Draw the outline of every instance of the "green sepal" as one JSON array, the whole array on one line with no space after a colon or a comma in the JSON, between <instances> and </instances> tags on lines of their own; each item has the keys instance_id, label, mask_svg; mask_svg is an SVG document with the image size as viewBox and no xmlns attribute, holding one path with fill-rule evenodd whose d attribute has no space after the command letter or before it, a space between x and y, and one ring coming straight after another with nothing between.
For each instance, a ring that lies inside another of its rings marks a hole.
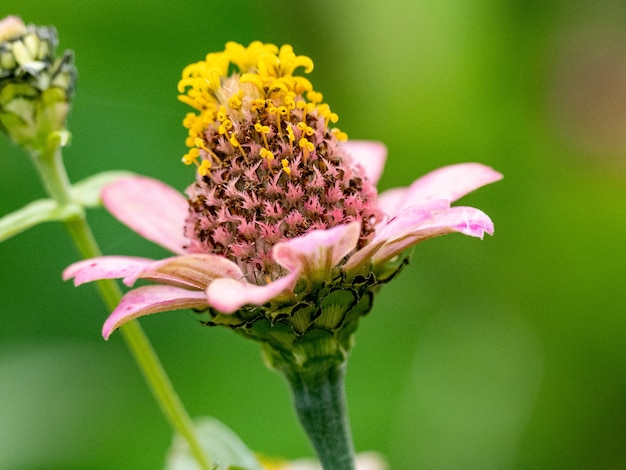
<instances>
[{"instance_id":1,"label":"green sepal","mask_svg":"<svg viewBox=\"0 0 626 470\"><path fill-rule=\"evenodd\" d=\"M342 324L346 314L355 304L357 300L357 296L354 291L347 289L337 289L332 291L325 297L321 300L320 305L321 315L312 322L314 326L326 329L330 331L334 331Z\"/></svg>"},{"instance_id":2,"label":"green sepal","mask_svg":"<svg viewBox=\"0 0 626 470\"><path fill-rule=\"evenodd\" d=\"M120 170L114 171L106 171L88 177L73 185L71 192L73 199L82 206L89 208L98 207L102 204L100 194L103 187L117 180L125 177L134 176L134 173Z\"/></svg>"},{"instance_id":3,"label":"green sepal","mask_svg":"<svg viewBox=\"0 0 626 470\"><path fill-rule=\"evenodd\" d=\"M214 470L264 470L255 455L243 442L237 434L217 419L210 417L203 417L195 421L196 434L201 446L212 463ZM190 450L187 441L179 435L175 435L172 445L168 453L165 468L167 470L197 470L198 466L197 462Z\"/></svg>"}]
</instances>

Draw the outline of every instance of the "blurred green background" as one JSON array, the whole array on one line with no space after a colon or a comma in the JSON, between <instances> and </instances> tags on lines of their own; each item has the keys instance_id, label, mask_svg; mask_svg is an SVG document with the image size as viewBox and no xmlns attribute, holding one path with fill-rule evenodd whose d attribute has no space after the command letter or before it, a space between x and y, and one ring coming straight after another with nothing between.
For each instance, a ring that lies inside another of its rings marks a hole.
<instances>
[{"instance_id":1,"label":"blurred green background","mask_svg":"<svg viewBox=\"0 0 626 470\"><path fill-rule=\"evenodd\" d=\"M74 138L64 157L73 181L103 170L126 169L159 178L182 190L193 178L193 170L180 164L186 133L180 122L188 109L176 99L176 83L184 66L222 48L226 40L289 43L316 62L310 78L340 117L339 125L351 138L381 140L389 147L389 160L380 188L405 185L429 170L454 162L479 161L503 171L505 180L464 198L463 203L484 209L496 223L496 235L482 242L457 235L429 241L416 248L410 266L380 293L373 311L361 324L346 380L356 449L382 451L394 469L626 469L626 335L625 252L626 220L626 7L623 1L390 1L297 2L121 1L20 0L1 3L0 16L19 14L28 22L57 26L62 49L74 49L80 78L70 124ZM60 280L61 269L78 258L61 225L47 223L0 244L0 469L160 469L172 435L119 335L104 343L99 334L106 313L91 286L76 288ZM291 459L312 454L292 412L287 388L280 377L264 368L258 346L225 330L202 328L182 311L141 320L192 415L212 415L229 424L255 451ZM0 214L7 213L44 194L26 155L2 138L0 142ZM92 211L89 218L105 253L160 257L166 252L144 241L101 211Z\"/></svg>"}]
</instances>

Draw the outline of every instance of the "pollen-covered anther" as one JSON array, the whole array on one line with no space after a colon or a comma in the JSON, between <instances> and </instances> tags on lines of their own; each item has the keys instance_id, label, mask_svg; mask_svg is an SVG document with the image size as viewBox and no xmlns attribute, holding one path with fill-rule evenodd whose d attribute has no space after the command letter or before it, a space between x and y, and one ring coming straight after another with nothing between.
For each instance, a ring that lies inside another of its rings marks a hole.
<instances>
[{"instance_id":1,"label":"pollen-covered anther","mask_svg":"<svg viewBox=\"0 0 626 470\"><path fill-rule=\"evenodd\" d=\"M241 144L234 133L229 137L229 141L232 146L236 148L240 151L244 158L247 158L247 155Z\"/></svg>"},{"instance_id":2,"label":"pollen-covered anther","mask_svg":"<svg viewBox=\"0 0 626 470\"><path fill-rule=\"evenodd\" d=\"M323 97L322 93L311 90L312 91L307 92L307 97L310 101L314 103L318 103L322 102L323 98Z\"/></svg>"},{"instance_id":3,"label":"pollen-covered anther","mask_svg":"<svg viewBox=\"0 0 626 470\"><path fill-rule=\"evenodd\" d=\"M289 167L289 163L287 159L282 159L281 161L282 169L287 175L291 175L291 168Z\"/></svg>"},{"instance_id":4,"label":"pollen-covered anther","mask_svg":"<svg viewBox=\"0 0 626 470\"><path fill-rule=\"evenodd\" d=\"M211 162L208 160L203 160L201 164L199 165L198 169L198 173L202 176L206 176L210 174Z\"/></svg>"},{"instance_id":5,"label":"pollen-covered anther","mask_svg":"<svg viewBox=\"0 0 626 470\"><path fill-rule=\"evenodd\" d=\"M274 154L269 150L265 148L262 148L260 151L260 155L262 158L267 160L270 161L274 160Z\"/></svg>"},{"instance_id":6,"label":"pollen-covered anther","mask_svg":"<svg viewBox=\"0 0 626 470\"><path fill-rule=\"evenodd\" d=\"M229 119L224 119L218 128L219 135L223 135L228 133L233 127L233 122Z\"/></svg>"},{"instance_id":7,"label":"pollen-covered anther","mask_svg":"<svg viewBox=\"0 0 626 470\"><path fill-rule=\"evenodd\" d=\"M268 142L267 138L267 134L269 134L271 130L269 126L265 125L263 125L259 122L257 122L254 127L256 131L262 135L262 138L266 149L270 148Z\"/></svg>"},{"instance_id":8,"label":"pollen-covered anther","mask_svg":"<svg viewBox=\"0 0 626 470\"><path fill-rule=\"evenodd\" d=\"M336 138L339 142L344 142L348 140L348 137L347 133L341 131L337 128L333 128L331 131L332 133Z\"/></svg>"},{"instance_id":9,"label":"pollen-covered anther","mask_svg":"<svg viewBox=\"0 0 626 470\"><path fill-rule=\"evenodd\" d=\"M297 128L300 129L303 134L307 136L311 136L315 133L314 129L303 122L299 122L297 125Z\"/></svg>"},{"instance_id":10,"label":"pollen-covered anther","mask_svg":"<svg viewBox=\"0 0 626 470\"><path fill-rule=\"evenodd\" d=\"M303 152L303 163L307 163L308 158L310 155L315 149L315 147L312 142L311 142L304 137L302 137L299 141L299 147L302 148Z\"/></svg>"},{"instance_id":11,"label":"pollen-covered anther","mask_svg":"<svg viewBox=\"0 0 626 470\"><path fill-rule=\"evenodd\" d=\"M239 90L237 93L229 98L228 103L229 108L236 110L240 109L242 105L242 100L244 95L243 90Z\"/></svg>"},{"instance_id":12,"label":"pollen-covered anther","mask_svg":"<svg viewBox=\"0 0 626 470\"><path fill-rule=\"evenodd\" d=\"M188 153L183 156L182 161L187 165L195 164L198 165L197 160L200 155L200 150L195 147L190 149Z\"/></svg>"}]
</instances>

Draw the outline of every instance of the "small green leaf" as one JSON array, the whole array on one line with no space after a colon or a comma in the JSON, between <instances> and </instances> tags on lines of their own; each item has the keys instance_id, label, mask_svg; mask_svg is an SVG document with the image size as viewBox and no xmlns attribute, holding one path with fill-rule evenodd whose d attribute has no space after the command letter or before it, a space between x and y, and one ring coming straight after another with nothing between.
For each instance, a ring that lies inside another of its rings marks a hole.
<instances>
[{"instance_id":1,"label":"small green leaf","mask_svg":"<svg viewBox=\"0 0 626 470\"><path fill-rule=\"evenodd\" d=\"M58 220L61 214L55 201L51 199L43 199L34 201L14 212L6 215L0 218L0 242L20 233L31 227L39 224L43 222Z\"/></svg>"},{"instance_id":2,"label":"small green leaf","mask_svg":"<svg viewBox=\"0 0 626 470\"><path fill-rule=\"evenodd\" d=\"M135 175L131 172L121 171L108 171L99 173L91 176L73 185L72 190L72 195L74 200L85 207L99 207L101 204L101 199L100 195L102 188L108 184L113 182L118 179Z\"/></svg>"},{"instance_id":3,"label":"small green leaf","mask_svg":"<svg viewBox=\"0 0 626 470\"><path fill-rule=\"evenodd\" d=\"M249 470L262 470L263 468L254 454L232 430L215 418L204 417L197 420L195 424L196 434L203 449L216 470L230 470L234 469ZM165 470L199 470L198 464L191 453L186 440L177 434L168 453Z\"/></svg>"}]
</instances>

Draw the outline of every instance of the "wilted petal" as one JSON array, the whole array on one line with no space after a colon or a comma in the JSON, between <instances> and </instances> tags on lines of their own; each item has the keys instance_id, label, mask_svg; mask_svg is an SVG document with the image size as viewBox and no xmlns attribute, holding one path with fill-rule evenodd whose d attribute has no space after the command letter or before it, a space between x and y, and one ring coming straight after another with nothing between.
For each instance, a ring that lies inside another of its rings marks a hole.
<instances>
[{"instance_id":1,"label":"wilted petal","mask_svg":"<svg viewBox=\"0 0 626 470\"><path fill-rule=\"evenodd\" d=\"M300 274L299 271L292 271L287 275L268 284L261 286L251 284L243 280L229 279L218 279L212 282L208 287L206 291L206 297L210 306L223 313L228 314L233 313L245 305L262 305L275 298L285 293L293 290Z\"/></svg>"},{"instance_id":2,"label":"wilted petal","mask_svg":"<svg viewBox=\"0 0 626 470\"><path fill-rule=\"evenodd\" d=\"M316 280L320 280L326 277L337 264L351 251L356 247L360 236L361 222L354 222L338 226L325 230L316 230L299 237L284 242L280 242L275 245L272 252L274 258L277 263L291 271L301 271L304 276Z\"/></svg>"},{"instance_id":3,"label":"wilted petal","mask_svg":"<svg viewBox=\"0 0 626 470\"><path fill-rule=\"evenodd\" d=\"M204 292L200 290L194 291L177 287L162 285L145 286L134 289L125 294L119 304L107 319L103 327L102 334L106 340L115 329L133 319L150 314L175 310L207 307L206 297Z\"/></svg>"},{"instance_id":4,"label":"wilted petal","mask_svg":"<svg viewBox=\"0 0 626 470\"><path fill-rule=\"evenodd\" d=\"M355 162L361 165L364 170L367 177L372 184L376 185L382 174L386 159L387 153L387 149L385 145L379 142L373 141L368 141L350 140L341 144L341 147L349 153Z\"/></svg>"},{"instance_id":5,"label":"wilted petal","mask_svg":"<svg viewBox=\"0 0 626 470\"><path fill-rule=\"evenodd\" d=\"M179 193L160 181L140 176L121 179L105 187L102 193L103 202L107 209L119 220L142 236L164 247L177 254L185 254L184 246L189 242L182 232L188 212L188 205L186 199Z\"/></svg>"},{"instance_id":6,"label":"wilted petal","mask_svg":"<svg viewBox=\"0 0 626 470\"><path fill-rule=\"evenodd\" d=\"M401 237L393 238L383 245L371 258L375 264L392 258L412 246L424 240L455 232L483 239L484 233L492 235L494 231L494 227L490 218L483 212L475 208L458 206L437 214L430 220L426 221L414 230L410 232L405 232Z\"/></svg>"},{"instance_id":7,"label":"wilted petal","mask_svg":"<svg viewBox=\"0 0 626 470\"><path fill-rule=\"evenodd\" d=\"M243 274L240 268L233 262L222 256L210 254L192 254L172 257L152 263L134 275L124 279L124 284L131 285L139 278L151 280L157 282L184 287L189 287L204 290L213 279L224 278L242 278Z\"/></svg>"},{"instance_id":8,"label":"wilted petal","mask_svg":"<svg viewBox=\"0 0 626 470\"><path fill-rule=\"evenodd\" d=\"M63 280L67 280L73 278L76 286L80 285L84 283L103 279L124 278L139 273L148 266L156 262L154 260L143 258L123 256L103 256L97 258L89 259L74 263L66 268L63 272Z\"/></svg>"}]
</instances>

